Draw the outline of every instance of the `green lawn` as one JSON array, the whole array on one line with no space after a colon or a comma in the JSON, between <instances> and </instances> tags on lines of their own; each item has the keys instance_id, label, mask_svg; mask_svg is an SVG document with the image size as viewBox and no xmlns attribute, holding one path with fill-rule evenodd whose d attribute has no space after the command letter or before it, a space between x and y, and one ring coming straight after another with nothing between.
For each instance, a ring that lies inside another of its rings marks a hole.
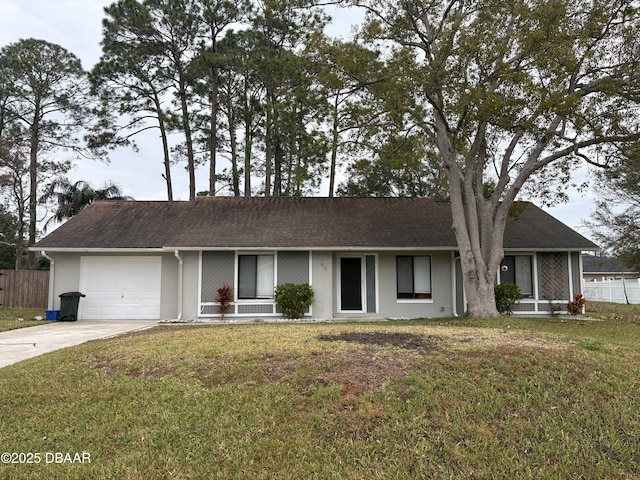
<instances>
[{"instance_id":1,"label":"green lawn","mask_svg":"<svg viewBox=\"0 0 640 480\"><path fill-rule=\"evenodd\" d=\"M45 317L45 311L42 309L20 309L0 308L0 332L19 328L23 328L46 323L46 320L40 321L33 321L34 317L38 316ZM23 321L16 320L21 318Z\"/></svg>"},{"instance_id":2,"label":"green lawn","mask_svg":"<svg viewBox=\"0 0 640 480\"><path fill-rule=\"evenodd\" d=\"M603 304L599 321L500 318L492 320L422 320L359 324L295 324L224 326L168 326L63 350L0 369L0 451L39 453L40 464L0 464L0 478L185 479L199 478L248 479L408 479L419 478L446 479L640 479L640 320L638 307L618 311ZM86 463L56 464L54 452L67 453Z\"/></svg>"}]
</instances>

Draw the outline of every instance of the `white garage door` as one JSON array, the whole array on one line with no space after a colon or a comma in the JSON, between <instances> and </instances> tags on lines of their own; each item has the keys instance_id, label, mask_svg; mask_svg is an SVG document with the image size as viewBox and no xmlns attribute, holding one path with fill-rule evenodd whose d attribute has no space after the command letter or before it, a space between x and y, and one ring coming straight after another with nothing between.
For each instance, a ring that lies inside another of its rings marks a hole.
<instances>
[{"instance_id":1,"label":"white garage door","mask_svg":"<svg viewBox=\"0 0 640 480\"><path fill-rule=\"evenodd\" d=\"M80 268L80 292L87 296L80 299L79 312L79 319L160 319L161 257L123 257L82 257Z\"/></svg>"}]
</instances>

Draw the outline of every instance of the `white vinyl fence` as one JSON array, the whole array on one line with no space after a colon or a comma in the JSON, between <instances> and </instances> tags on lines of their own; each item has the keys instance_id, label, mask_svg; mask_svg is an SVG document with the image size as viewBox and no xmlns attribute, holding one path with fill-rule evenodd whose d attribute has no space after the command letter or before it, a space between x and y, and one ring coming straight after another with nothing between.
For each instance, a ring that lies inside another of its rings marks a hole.
<instances>
[{"instance_id":1,"label":"white vinyl fence","mask_svg":"<svg viewBox=\"0 0 640 480\"><path fill-rule=\"evenodd\" d=\"M627 279L625 280L613 280L593 281L585 282L583 294L587 301L601 301L619 303L623 303L640 304L640 279Z\"/></svg>"}]
</instances>

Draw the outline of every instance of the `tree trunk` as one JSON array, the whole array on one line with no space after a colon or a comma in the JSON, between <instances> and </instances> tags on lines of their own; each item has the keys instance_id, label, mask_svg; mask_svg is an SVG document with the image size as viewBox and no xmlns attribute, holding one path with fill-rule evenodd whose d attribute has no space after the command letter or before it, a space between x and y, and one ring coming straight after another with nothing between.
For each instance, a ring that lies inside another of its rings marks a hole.
<instances>
[{"instance_id":1,"label":"tree trunk","mask_svg":"<svg viewBox=\"0 0 640 480\"><path fill-rule=\"evenodd\" d=\"M210 100L211 104L210 121L210 156L209 185L209 196L216 196L216 183L217 179L216 170L217 140L217 128L218 106L218 100L219 82L218 73L216 67L212 65L211 72L211 85ZM214 44L212 48L215 53L216 48L215 35L212 40Z\"/></svg>"},{"instance_id":2,"label":"tree trunk","mask_svg":"<svg viewBox=\"0 0 640 480\"><path fill-rule=\"evenodd\" d=\"M251 96L247 85L249 81L246 77L244 77L243 86L244 84L243 101L243 106L242 117L244 125L244 196L248 198L252 196L251 185L251 174L252 170L251 165L251 159L253 143L252 114Z\"/></svg>"},{"instance_id":3,"label":"tree trunk","mask_svg":"<svg viewBox=\"0 0 640 480\"><path fill-rule=\"evenodd\" d=\"M492 271L482 262L478 263L474 257L461 249L461 263L463 278L463 283L468 304L468 312L473 317L494 317L500 315L496 307L494 289L495 285L496 273Z\"/></svg>"},{"instance_id":4,"label":"tree trunk","mask_svg":"<svg viewBox=\"0 0 640 480\"><path fill-rule=\"evenodd\" d=\"M298 137L298 131L293 134L295 140L292 144L292 150L290 155L289 178L290 176L289 185L293 181L292 195L301 196L304 178L300 173L302 169L303 161L301 153L300 140ZM290 191L291 187L289 187Z\"/></svg>"},{"instance_id":5,"label":"tree trunk","mask_svg":"<svg viewBox=\"0 0 640 480\"><path fill-rule=\"evenodd\" d=\"M271 194L271 180L273 156L273 100L269 91L267 89L266 106L266 116L265 139L265 197L269 197Z\"/></svg>"},{"instance_id":6,"label":"tree trunk","mask_svg":"<svg viewBox=\"0 0 640 480\"><path fill-rule=\"evenodd\" d=\"M283 191L282 186L282 173L283 160L285 152L282 143L282 139L279 133L275 137L274 156L273 171L274 169L273 192L273 196L281 196Z\"/></svg>"},{"instance_id":7,"label":"tree trunk","mask_svg":"<svg viewBox=\"0 0 640 480\"><path fill-rule=\"evenodd\" d=\"M463 282L468 304L469 313L473 317L494 317L499 315L495 302L494 288L498 268L503 256L503 238L506 222L495 221L494 214L491 204L476 196L470 182L464 189L458 175L457 169L453 169L455 174L449 176L453 227L460 253Z\"/></svg>"},{"instance_id":8,"label":"tree trunk","mask_svg":"<svg viewBox=\"0 0 640 480\"><path fill-rule=\"evenodd\" d=\"M478 255L469 245L468 239L462 238L459 234L459 229L454 227L460 251L461 264L464 288L468 304L468 308L469 312L472 317L492 317L500 315L496 308L494 290L497 270L500 261L492 260L488 262L485 261L482 254ZM494 247L489 247L484 249L490 258L502 257L503 255L496 252ZM459 222L454 218L454 225Z\"/></svg>"},{"instance_id":9,"label":"tree trunk","mask_svg":"<svg viewBox=\"0 0 640 480\"><path fill-rule=\"evenodd\" d=\"M245 121L245 128L244 151L244 196L248 198L252 196L251 185L251 163L252 147L253 143L250 122Z\"/></svg>"},{"instance_id":10,"label":"tree trunk","mask_svg":"<svg viewBox=\"0 0 640 480\"><path fill-rule=\"evenodd\" d=\"M167 136L166 132L166 128L162 120L160 123L160 129L163 148L163 161L165 169L165 172L163 176L166 182L167 190L167 198L169 202L173 202L173 191L172 184L171 169L169 149Z\"/></svg>"},{"instance_id":11,"label":"tree trunk","mask_svg":"<svg viewBox=\"0 0 640 480\"><path fill-rule=\"evenodd\" d=\"M232 185L234 196L239 197L240 195L239 179L238 160L236 125L236 118L232 99L229 95L227 98L227 115L229 127L229 137L231 153L232 175Z\"/></svg>"},{"instance_id":12,"label":"tree trunk","mask_svg":"<svg viewBox=\"0 0 640 480\"><path fill-rule=\"evenodd\" d=\"M158 113L158 122L161 138L163 150L163 160L165 172L163 176L167 186L167 198L169 202L173 202L173 194L171 170L170 155L166 126L164 120L160 100L157 94L154 91L154 102L156 110Z\"/></svg>"},{"instance_id":13,"label":"tree trunk","mask_svg":"<svg viewBox=\"0 0 640 480\"><path fill-rule=\"evenodd\" d=\"M29 172L30 180L29 203L29 217L28 240L28 246L35 244L36 240L37 212L38 198L37 199L38 185L38 163L39 133L38 128L40 111L36 104L35 112L30 134L30 159ZM35 268L36 262L36 255L34 251L28 251L27 256L27 264L29 268ZM21 259L16 259L17 263Z\"/></svg>"},{"instance_id":14,"label":"tree trunk","mask_svg":"<svg viewBox=\"0 0 640 480\"><path fill-rule=\"evenodd\" d=\"M448 137L444 123L437 121L437 129L436 143L443 159L443 164L448 174L453 226L460 254L463 283L468 305L469 314L473 317L497 317L499 313L496 307L494 290L497 270L503 257L503 237L506 224L506 216L496 215L490 202L484 200L482 178L474 174L477 159L472 154L467 158L463 176L457 162L454 148Z\"/></svg>"},{"instance_id":15,"label":"tree trunk","mask_svg":"<svg viewBox=\"0 0 640 480\"><path fill-rule=\"evenodd\" d=\"M24 218L24 213L20 207L19 211L19 215L18 228L16 237L15 260L15 270L22 270L22 260L24 248L24 222L20 219Z\"/></svg>"},{"instance_id":16,"label":"tree trunk","mask_svg":"<svg viewBox=\"0 0 640 480\"><path fill-rule=\"evenodd\" d=\"M185 137L187 152L187 165L189 177L189 201L196 201L195 160L193 146L191 127L189 122L186 87L184 80L181 79L179 83L179 92L181 106L182 120L182 125Z\"/></svg>"},{"instance_id":17,"label":"tree trunk","mask_svg":"<svg viewBox=\"0 0 640 480\"><path fill-rule=\"evenodd\" d=\"M332 115L332 132L331 155L329 186L329 192L328 197L334 197L337 156L339 143L338 120L339 122L339 96L336 94Z\"/></svg>"},{"instance_id":18,"label":"tree trunk","mask_svg":"<svg viewBox=\"0 0 640 480\"><path fill-rule=\"evenodd\" d=\"M292 192L294 191L297 182L294 176L296 158L299 160L296 149L295 133L289 133L288 146L286 156L286 177L281 174L282 180L280 181L284 184L283 191L285 196L292 196Z\"/></svg>"}]
</instances>

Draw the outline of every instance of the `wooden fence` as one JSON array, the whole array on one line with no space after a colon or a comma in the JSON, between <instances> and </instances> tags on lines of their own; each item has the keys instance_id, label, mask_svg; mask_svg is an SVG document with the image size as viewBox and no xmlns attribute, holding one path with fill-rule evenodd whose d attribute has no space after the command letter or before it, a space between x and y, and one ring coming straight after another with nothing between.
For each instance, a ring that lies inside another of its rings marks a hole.
<instances>
[{"instance_id":1,"label":"wooden fence","mask_svg":"<svg viewBox=\"0 0 640 480\"><path fill-rule=\"evenodd\" d=\"M48 301L49 272L40 270L0 270L0 307L9 308L39 308L46 309Z\"/></svg>"}]
</instances>

